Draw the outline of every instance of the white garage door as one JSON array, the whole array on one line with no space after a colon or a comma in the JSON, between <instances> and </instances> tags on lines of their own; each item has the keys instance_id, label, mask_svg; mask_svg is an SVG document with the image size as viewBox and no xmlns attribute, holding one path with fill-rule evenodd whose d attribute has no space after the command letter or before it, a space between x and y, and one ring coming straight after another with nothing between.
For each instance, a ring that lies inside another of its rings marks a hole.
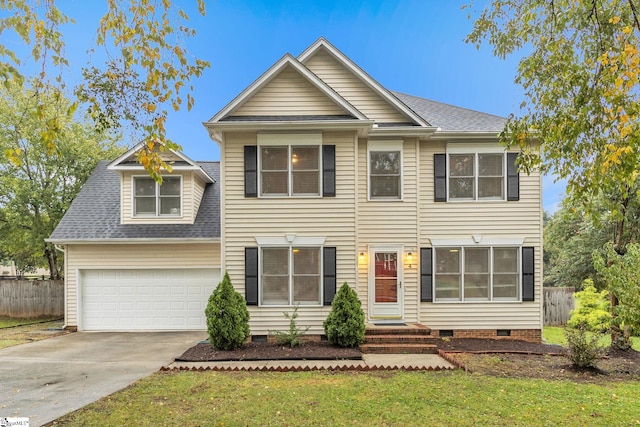
<instances>
[{"instance_id":1,"label":"white garage door","mask_svg":"<svg viewBox=\"0 0 640 427\"><path fill-rule=\"evenodd\" d=\"M220 269L129 269L125 270L83 270L80 274L81 296L81 309L80 330L98 331L172 330L206 330L206 324L204 312L208 299L220 280Z\"/></svg>"}]
</instances>

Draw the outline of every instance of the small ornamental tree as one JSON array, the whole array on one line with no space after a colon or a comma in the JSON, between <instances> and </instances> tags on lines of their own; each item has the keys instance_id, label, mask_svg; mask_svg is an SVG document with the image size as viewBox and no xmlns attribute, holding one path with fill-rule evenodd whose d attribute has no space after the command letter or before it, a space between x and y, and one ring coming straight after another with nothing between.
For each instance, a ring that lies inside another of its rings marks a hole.
<instances>
[{"instance_id":1,"label":"small ornamental tree","mask_svg":"<svg viewBox=\"0 0 640 427\"><path fill-rule=\"evenodd\" d=\"M609 330L611 317L609 310L608 295L608 291L597 292L592 279L587 279L583 281L583 291L575 292L575 297L578 301L578 307L571 312L571 316L566 326L573 328L583 328L588 331L602 333Z\"/></svg>"},{"instance_id":2,"label":"small ornamental tree","mask_svg":"<svg viewBox=\"0 0 640 427\"><path fill-rule=\"evenodd\" d=\"M285 332L277 330L268 331L275 336L276 342L280 345L288 345L292 348L302 343L301 337L311 328L308 326L301 328L297 325L298 312L299 304L294 307L293 313L290 314L286 312L283 313L285 318L289 320L289 330Z\"/></svg>"},{"instance_id":3,"label":"small ornamental tree","mask_svg":"<svg viewBox=\"0 0 640 427\"><path fill-rule=\"evenodd\" d=\"M323 324L325 333L329 341L333 344L342 347L355 347L362 343L365 335L365 321L361 303L355 291L345 282L341 287L333 300L331 310Z\"/></svg>"},{"instance_id":4,"label":"small ornamental tree","mask_svg":"<svg viewBox=\"0 0 640 427\"><path fill-rule=\"evenodd\" d=\"M249 314L243 296L234 290L229 275L225 272L224 278L218 285L209 298L205 312L208 332L211 344L215 349L222 350L235 350L241 347L241 346L250 333L249 324Z\"/></svg>"}]
</instances>

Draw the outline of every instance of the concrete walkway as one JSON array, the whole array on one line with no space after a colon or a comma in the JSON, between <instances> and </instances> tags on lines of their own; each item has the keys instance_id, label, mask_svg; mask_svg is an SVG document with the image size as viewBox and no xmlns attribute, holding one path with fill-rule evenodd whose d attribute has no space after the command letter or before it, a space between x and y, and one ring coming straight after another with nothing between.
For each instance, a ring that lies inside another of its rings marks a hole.
<instances>
[{"instance_id":1,"label":"concrete walkway","mask_svg":"<svg viewBox=\"0 0 640 427\"><path fill-rule=\"evenodd\" d=\"M31 427L45 424L119 390L144 377L156 372L163 366L169 364L179 355L206 337L206 332L103 333L78 333L71 334L0 350L0 417L29 417Z\"/></svg>"},{"instance_id":2,"label":"concrete walkway","mask_svg":"<svg viewBox=\"0 0 640 427\"><path fill-rule=\"evenodd\" d=\"M191 370L206 370L229 371L241 370L246 371L296 371L325 369L330 370L387 370L392 369L415 370L444 370L455 369L456 367L438 355L432 354L363 354L363 360L307 360L253 361L205 362L175 362L162 369Z\"/></svg>"}]
</instances>

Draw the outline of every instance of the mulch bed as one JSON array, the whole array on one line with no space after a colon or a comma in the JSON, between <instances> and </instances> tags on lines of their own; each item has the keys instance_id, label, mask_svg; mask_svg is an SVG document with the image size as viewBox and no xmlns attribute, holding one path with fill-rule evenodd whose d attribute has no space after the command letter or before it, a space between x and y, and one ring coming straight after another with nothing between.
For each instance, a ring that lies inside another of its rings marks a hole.
<instances>
[{"instance_id":1,"label":"mulch bed","mask_svg":"<svg viewBox=\"0 0 640 427\"><path fill-rule=\"evenodd\" d=\"M289 360L361 360L361 351L357 348L341 348L333 346L327 341L312 341L293 348L266 342L252 342L246 343L237 351L225 351L217 350L207 343L200 343L189 349L175 360L187 362L222 361ZM451 339L445 340L435 339L434 343L441 349L447 352L457 353L461 352L476 353L496 352L507 353L542 354L561 354L563 350L561 346L534 343L512 340L472 339Z\"/></svg>"},{"instance_id":2,"label":"mulch bed","mask_svg":"<svg viewBox=\"0 0 640 427\"><path fill-rule=\"evenodd\" d=\"M489 339L467 338L452 338L439 340L435 342L441 350L446 352L457 353L463 352L468 353L505 353L536 354L561 355L565 352L564 347L557 345L546 344L507 339Z\"/></svg>"},{"instance_id":3,"label":"mulch bed","mask_svg":"<svg viewBox=\"0 0 640 427\"><path fill-rule=\"evenodd\" d=\"M451 338L449 339L434 339L433 342L455 362L469 372L501 377L558 379L574 381L605 384L612 381L640 380L640 352L634 350L626 351L609 350L608 354L597 362L597 369L575 369L567 358L561 356L567 351L559 345L540 344L514 340L494 339ZM223 361L292 360L360 360L363 356L358 348L346 349L332 346L328 341L312 341L293 348L266 342L255 342L245 343L240 350L232 351L216 351L209 343L200 343L188 350L175 361L192 362Z\"/></svg>"},{"instance_id":4,"label":"mulch bed","mask_svg":"<svg viewBox=\"0 0 640 427\"><path fill-rule=\"evenodd\" d=\"M270 360L361 360L361 351L357 348L342 348L333 346L327 341L313 341L294 347L284 346L273 343L261 342L253 342L245 343L240 349L233 351L216 350L208 343L201 343L189 349L176 360L186 362L225 361L247 361Z\"/></svg>"}]
</instances>

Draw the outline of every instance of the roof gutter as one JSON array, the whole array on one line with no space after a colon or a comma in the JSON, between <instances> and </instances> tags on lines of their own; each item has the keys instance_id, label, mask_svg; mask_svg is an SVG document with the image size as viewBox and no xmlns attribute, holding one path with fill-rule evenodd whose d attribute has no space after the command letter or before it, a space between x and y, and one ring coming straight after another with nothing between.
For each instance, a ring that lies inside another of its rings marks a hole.
<instances>
[{"instance_id":1,"label":"roof gutter","mask_svg":"<svg viewBox=\"0 0 640 427\"><path fill-rule=\"evenodd\" d=\"M116 239L112 238L107 238L103 239L97 238L91 239L45 239L46 242L56 245L79 244L125 244L129 245L134 244L188 244L197 244L218 243L222 242L220 238L120 238Z\"/></svg>"},{"instance_id":2,"label":"roof gutter","mask_svg":"<svg viewBox=\"0 0 640 427\"><path fill-rule=\"evenodd\" d=\"M427 127L405 126L393 127L395 126L388 126L382 127L374 126L369 132L368 136L373 137L394 137L403 136L412 137L431 138L438 133L439 129L438 127Z\"/></svg>"},{"instance_id":3,"label":"roof gutter","mask_svg":"<svg viewBox=\"0 0 640 427\"><path fill-rule=\"evenodd\" d=\"M494 139L498 138L501 131L480 131L482 132L474 131L438 131L430 138L437 140L466 139L464 140L475 139Z\"/></svg>"}]
</instances>

